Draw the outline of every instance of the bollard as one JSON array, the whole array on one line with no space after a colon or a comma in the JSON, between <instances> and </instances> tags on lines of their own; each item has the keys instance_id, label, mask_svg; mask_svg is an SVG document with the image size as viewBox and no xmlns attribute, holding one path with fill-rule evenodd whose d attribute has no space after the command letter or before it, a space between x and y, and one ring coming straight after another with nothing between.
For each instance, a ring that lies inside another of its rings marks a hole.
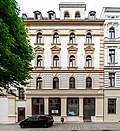
<instances>
[{"instance_id":1,"label":"bollard","mask_svg":"<svg viewBox=\"0 0 120 131\"><path fill-rule=\"evenodd\" d=\"M61 118L61 122L63 123L64 122L64 118Z\"/></svg>"}]
</instances>

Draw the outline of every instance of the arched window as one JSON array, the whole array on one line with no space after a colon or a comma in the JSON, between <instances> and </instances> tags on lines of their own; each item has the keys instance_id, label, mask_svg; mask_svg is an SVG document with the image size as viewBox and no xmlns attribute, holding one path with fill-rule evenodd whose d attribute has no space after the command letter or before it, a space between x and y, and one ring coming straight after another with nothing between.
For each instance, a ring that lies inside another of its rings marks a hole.
<instances>
[{"instance_id":1,"label":"arched window","mask_svg":"<svg viewBox=\"0 0 120 131\"><path fill-rule=\"evenodd\" d=\"M38 89L42 89L42 78L40 77L37 78L36 87Z\"/></svg>"},{"instance_id":2,"label":"arched window","mask_svg":"<svg viewBox=\"0 0 120 131\"><path fill-rule=\"evenodd\" d=\"M75 89L75 78L74 77L70 77L69 82L69 88L71 89Z\"/></svg>"},{"instance_id":3,"label":"arched window","mask_svg":"<svg viewBox=\"0 0 120 131\"><path fill-rule=\"evenodd\" d=\"M109 38L114 39L115 37L115 31L114 27L110 27L109 30Z\"/></svg>"},{"instance_id":4,"label":"arched window","mask_svg":"<svg viewBox=\"0 0 120 131\"><path fill-rule=\"evenodd\" d=\"M59 36L58 33L54 33L53 38L53 43L56 44L58 43Z\"/></svg>"},{"instance_id":5,"label":"arched window","mask_svg":"<svg viewBox=\"0 0 120 131\"><path fill-rule=\"evenodd\" d=\"M86 80L86 89L92 89L92 81L91 77L87 77Z\"/></svg>"},{"instance_id":6,"label":"arched window","mask_svg":"<svg viewBox=\"0 0 120 131\"><path fill-rule=\"evenodd\" d=\"M53 80L53 89L59 89L59 79L56 77L54 77Z\"/></svg>"},{"instance_id":7,"label":"arched window","mask_svg":"<svg viewBox=\"0 0 120 131\"><path fill-rule=\"evenodd\" d=\"M92 43L92 38L91 33L87 33L86 36L86 43L88 44Z\"/></svg>"},{"instance_id":8,"label":"arched window","mask_svg":"<svg viewBox=\"0 0 120 131\"><path fill-rule=\"evenodd\" d=\"M76 34L72 33L71 32L69 40L71 44L72 42L72 44L75 43L75 35Z\"/></svg>"},{"instance_id":9,"label":"arched window","mask_svg":"<svg viewBox=\"0 0 120 131\"><path fill-rule=\"evenodd\" d=\"M69 66L71 67L75 67L75 56L71 55L73 56L70 56Z\"/></svg>"},{"instance_id":10,"label":"arched window","mask_svg":"<svg viewBox=\"0 0 120 131\"><path fill-rule=\"evenodd\" d=\"M77 12L75 14L75 19L80 19L80 14L81 13Z\"/></svg>"},{"instance_id":11,"label":"arched window","mask_svg":"<svg viewBox=\"0 0 120 131\"><path fill-rule=\"evenodd\" d=\"M69 19L70 17L69 12L67 10L64 14L64 19Z\"/></svg>"},{"instance_id":12,"label":"arched window","mask_svg":"<svg viewBox=\"0 0 120 131\"><path fill-rule=\"evenodd\" d=\"M90 55L89 54L86 58L86 67L92 67L92 59Z\"/></svg>"},{"instance_id":13,"label":"arched window","mask_svg":"<svg viewBox=\"0 0 120 131\"><path fill-rule=\"evenodd\" d=\"M58 67L59 65L59 58L56 54L53 58L53 67Z\"/></svg>"},{"instance_id":14,"label":"arched window","mask_svg":"<svg viewBox=\"0 0 120 131\"><path fill-rule=\"evenodd\" d=\"M37 43L42 43L42 33L38 33L37 36Z\"/></svg>"},{"instance_id":15,"label":"arched window","mask_svg":"<svg viewBox=\"0 0 120 131\"><path fill-rule=\"evenodd\" d=\"M42 65L42 56L40 55L38 56L37 57L37 67L41 67Z\"/></svg>"}]
</instances>

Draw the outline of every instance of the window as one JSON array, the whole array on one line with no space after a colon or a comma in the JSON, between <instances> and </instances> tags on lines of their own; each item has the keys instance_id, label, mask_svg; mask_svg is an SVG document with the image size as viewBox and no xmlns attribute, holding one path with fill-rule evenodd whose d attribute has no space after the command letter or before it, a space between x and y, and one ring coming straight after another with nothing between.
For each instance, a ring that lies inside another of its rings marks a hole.
<instances>
[{"instance_id":1,"label":"window","mask_svg":"<svg viewBox=\"0 0 120 131\"><path fill-rule=\"evenodd\" d=\"M91 77L87 77L86 80L86 89L92 89L92 81Z\"/></svg>"},{"instance_id":2,"label":"window","mask_svg":"<svg viewBox=\"0 0 120 131\"><path fill-rule=\"evenodd\" d=\"M54 77L53 80L53 89L59 89L59 79L56 77Z\"/></svg>"},{"instance_id":3,"label":"window","mask_svg":"<svg viewBox=\"0 0 120 131\"><path fill-rule=\"evenodd\" d=\"M19 99L21 99L21 100L25 99L25 90L23 88L19 88L18 92L19 90Z\"/></svg>"},{"instance_id":4,"label":"window","mask_svg":"<svg viewBox=\"0 0 120 131\"><path fill-rule=\"evenodd\" d=\"M92 59L90 55L89 54L86 58L86 67L92 67Z\"/></svg>"},{"instance_id":5,"label":"window","mask_svg":"<svg viewBox=\"0 0 120 131\"><path fill-rule=\"evenodd\" d=\"M114 27L110 27L112 28L109 28L109 38L114 39L115 37L115 31Z\"/></svg>"},{"instance_id":6,"label":"window","mask_svg":"<svg viewBox=\"0 0 120 131\"><path fill-rule=\"evenodd\" d=\"M51 10L47 12L48 14L48 19L53 20L51 19L55 19L55 12Z\"/></svg>"},{"instance_id":7,"label":"window","mask_svg":"<svg viewBox=\"0 0 120 131\"><path fill-rule=\"evenodd\" d=\"M75 78L74 77L70 77L69 82L69 88L71 89L75 89Z\"/></svg>"},{"instance_id":8,"label":"window","mask_svg":"<svg viewBox=\"0 0 120 131\"><path fill-rule=\"evenodd\" d=\"M64 17L64 19L69 19L70 18L69 13L70 12L65 12Z\"/></svg>"},{"instance_id":9,"label":"window","mask_svg":"<svg viewBox=\"0 0 120 131\"><path fill-rule=\"evenodd\" d=\"M42 79L43 78L39 77L37 79L37 86L36 84L37 88L36 86L37 89L42 89Z\"/></svg>"},{"instance_id":10,"label":"window","mask_svg":"<svg viewBox=\"0 0 120 131\"><path fill-rule=\"evenodd\" d=\"M109 49L109 60L110 64L115 64L115 49Z\"/></svg>"},{"instance_id":11,"label":"window","mask_svg":"<svg viewBox=\"0 0 120 131\"><path fill-rule=\"evenodd\" d=\"M58 43L59 36L58 33L54 33L53 38L53 43L56 44Z\"/></svg>"},{"instance_id":12,"label":"window","mask_svg":"<svg viewBox=\"0 0 120 131\"><path fill-rule=\"evenodd\" d=\"M38 33L37 36L37 43L42 43L42 33Z\"/></svg>"},{"instance_id":13,"label":"window","mask_svg":"<svg viewBox=\"0 0 120 131\"><path fill-rule=\"evenodd\" d=\"M92 38L91 33L87 33L86 38L86 43L88 44L92 43Z\"/></svg>"},{"instance_id":14,"label":"window","mask_svg":"<svg viewBox=\"0 0 120 131\"><path fill-rule=\"evenodd\" d=\"M70 56L70 60L69 63L70 61L69 66L71 67L75 67L75 56L71 55L73 56Z\"/></svg>"},{"instance_id":15,"label":"window","mask_svg":"<svg viewBox=\"0 0 120 131\"><path fill-rule=\"evenodd\" d=\"M68 98L67 101L67 115L70 116L78 116L79 114L79 106L78 102L79 104L79 99L77 98Z\"/></svg>"},{"instance_id":16,"label":"window","mask_svg":"<svg viewBox=\"0 0 120 131\"><path fill-rule=\"evenodd\" d=\"M49 113L50 115L59 116L61 115L61 99L59 98L49 98Z\"/></svg>"},{"instance_id":17,"label":"window","mask_svg":"<svg viewBox=\"0 0 120 131\"><path fill-rule=\"evenodd\" d=\"M42 98L32 98L32 115L35 115L38 114L36 115L40 114L44 114L44 99Z\"/></svg>"},{"instance_id":18,"label":"window","mask_svg":"<svg viewBox=\"0 0 120 131\"><path fill-rule=\"evenodd\" d=\"M42 67L42 56L38 55L40 56L37 56L37 67Z\"/></svg>"},{"instance_id":19,"label":"window","mask_svg":"<svg viewBox=\"0 0 120 131\"><path fill-rule=\"evenodd\" d=\"M108 114L115 114L116 112L116 99L108 99Z\"/></svg>"},{"instance_id":20,"label":"window","mask_svg":"<svg viewBox=\"0 0 120 131\"><path fill-rule=\"evenodd\" d=\"M81 13L77 12L75 14L75 19L80 19L80 14Z\"/></svg>"},{"instance_id":21,"label":"window","mask_svg":"<svg viewBox=\"0 0 120 131\"><path fill-rule=\"evenodd\" d=\"M58 67L59 65L59 58L56 54L53 58L53 67Z\"/></svg>"},{"instance_id":22,"label":"window","mask_svg":"<svg viewBox=\"0 0 120 131\"><path fill-rule=\"evenodd\" d=\"M75 43L75 35L76 34L72 33L71 32L69 40L71 44Z\"/></svg>"},{"instance_id":23,"label":"window","mask_svg":"<svg viewBox=\"0 0 120 131\"><path fill-rule=\"evenodd\" d=\"M115 87L115 73L109 73L109 87Z\"/></svg>"}]
</instances>

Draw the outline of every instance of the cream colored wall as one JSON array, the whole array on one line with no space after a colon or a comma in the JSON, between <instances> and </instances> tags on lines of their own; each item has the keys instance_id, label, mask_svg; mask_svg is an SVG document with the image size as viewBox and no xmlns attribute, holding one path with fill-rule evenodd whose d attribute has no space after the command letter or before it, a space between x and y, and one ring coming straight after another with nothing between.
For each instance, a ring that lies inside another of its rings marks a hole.
<instances>
[{"instance_id":1,"label":"cream colored wall","mask_svg":"<svg viewBox=\"0 0 120 131\"><path fill-rule=\"evenodd\" d=\"M107 122L119 122L120 120L120 90L115 89L117 90L113 89L115 90L112 89L110 90L108 89L107 91L107 88L104 92L104 121ZM115 98L116 100L116 114L108 114L108 99L110 98Z\"/></svg>"}]
</instances>

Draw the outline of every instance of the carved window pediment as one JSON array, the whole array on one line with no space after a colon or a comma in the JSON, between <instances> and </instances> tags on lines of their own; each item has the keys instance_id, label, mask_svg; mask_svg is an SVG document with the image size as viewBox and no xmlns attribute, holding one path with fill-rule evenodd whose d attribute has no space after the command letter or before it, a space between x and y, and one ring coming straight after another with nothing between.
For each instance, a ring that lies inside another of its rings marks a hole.
<instances>
[{"instance_id":1,"label":"carved window pediment","mask_svg":"<svg viewBox=\"0 0 120 131\"><path fill-rule=\"evenodd\" d=\"M67 47L68 50L68 53L71 54L77 54L78 47L77 49L76 47L72 45L72 47L71 45L68 49Z\"/></svg>"},{"instance_id":2,"label":"carved window pediment","mask_svg":"<svg viewBox=\"0 0 120 131\"><path fill-rule=\"evenodd\" d=\"M54 46L51 48L52 54L60 54L61 48L60 48L55 45L56 46Z\"/></svg>"},{"instance_id":3,"label":"carved window pediment","mask_svg":"<svg viewBox=\"0 0 120 131\"><path fill-rule=\"evenodd\" d=\"M43 54L44 52L44 48L43 48L39 46L38 46L34 48L36 54Z\"/></svg>"},{"instance_id":4,"label":"carved window pediment","mask_svg":"<svg viewBox=\"0 0 120 131\"><path fill-rule=\"evenodd\" d=\"M90 45L88 46L85 48L84 47L85 53L86 54L94 54L94 48Z\"/></svg>"}]
</instances>

